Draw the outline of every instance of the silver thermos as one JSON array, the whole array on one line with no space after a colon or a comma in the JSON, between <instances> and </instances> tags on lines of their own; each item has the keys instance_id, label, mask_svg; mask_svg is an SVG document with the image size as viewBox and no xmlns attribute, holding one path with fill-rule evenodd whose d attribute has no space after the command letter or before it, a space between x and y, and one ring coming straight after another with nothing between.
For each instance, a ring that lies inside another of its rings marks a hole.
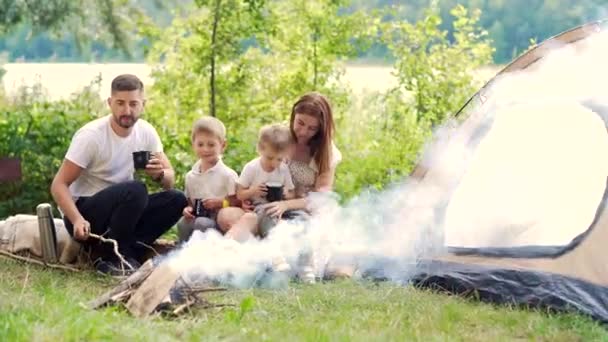
<instances>
[{"instance_id":1,"label":"silver thermos","mask_svg":"<svg viewBox=\"0 0 608 342\"><path fill-rule=\"evenodd\" d=\"M38 220L42 256L45 263L57 263L58 259L56 231L53 217L51 204L43 203L37 206L36 209Z\"/></svg>"}]
</instances>

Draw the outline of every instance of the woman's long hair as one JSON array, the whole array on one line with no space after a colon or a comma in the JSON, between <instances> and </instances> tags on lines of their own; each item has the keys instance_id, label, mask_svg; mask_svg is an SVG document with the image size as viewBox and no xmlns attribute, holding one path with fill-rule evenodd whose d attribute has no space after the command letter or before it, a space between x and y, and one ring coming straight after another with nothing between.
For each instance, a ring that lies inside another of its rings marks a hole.
<instances>
[{"instance_id":1,"label":"woman's long hair","mask_svg":"<svg viewBox=\"0 0 608 342\"><path fill-rule=\"evenodd\" d=\"M299 98L297 102L293 105L290 120L290 129L294 139L297 139L294 129L295 114L302 114L314 117L319 120L319 131L313 136L309 142L312 157L315 161L318 167L320 173L327 172L330 168L330 159L331 159L334 124L331 106L326 97L319 93L315 92L311 92L306 94Z\"/></svg>"}]
</instances>

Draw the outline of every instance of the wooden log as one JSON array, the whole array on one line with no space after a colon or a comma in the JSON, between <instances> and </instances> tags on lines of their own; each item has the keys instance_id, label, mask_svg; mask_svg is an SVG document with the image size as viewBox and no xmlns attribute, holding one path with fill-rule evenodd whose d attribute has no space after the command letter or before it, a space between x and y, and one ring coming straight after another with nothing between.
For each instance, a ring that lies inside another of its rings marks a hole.
<instances>
[{"instance_id":1,"label":"wooden log","mask_svg":"<svg viewBox=\"0 0 608 342\"><path fill-rule=\"evenodd\" d=\"M153 271L155 267L152 261L153 260L149 260L141 266L138 270L123 281L119 285L92 301L87 304L87 308L94 309L101 307L111 301L113 297L122 292L137 286L145 280Z\"/></svg>"},{"instance_id":2,"label":"wooden log","mask_svg":"<svg viewBox=\"0 0 608 342\"><path fill-rule=\"evenodd\" d=\"M179 277L179 274L167 263L159 265L140 286L131 297L127 303L126 307L135 317L145 317L152 313L161 302L168 296L171 289Z\"/></svg>"}]
</instances>

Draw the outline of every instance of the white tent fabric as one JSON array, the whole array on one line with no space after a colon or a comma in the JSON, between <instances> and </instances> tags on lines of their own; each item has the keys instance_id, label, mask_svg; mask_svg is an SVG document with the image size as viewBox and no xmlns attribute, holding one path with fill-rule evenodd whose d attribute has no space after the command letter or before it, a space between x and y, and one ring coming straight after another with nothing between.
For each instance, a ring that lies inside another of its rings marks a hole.
<instances>
[{"instance_id":1,"label":"white tent fabric","mask_svg":"<svg viewBox=\"0 0 608 342\"><path fill-rule=\"evenodd\" d=\"M564 245L588 229L594 218L603 194L608 174L608 135L600 116L578 103L558 103L534 103L509 106L497 112L493 126L478 147L468 169L450 201L446 216L446 242L448 246L471 247L506 247L536 245Z\"/></svg>"}]
</instances>

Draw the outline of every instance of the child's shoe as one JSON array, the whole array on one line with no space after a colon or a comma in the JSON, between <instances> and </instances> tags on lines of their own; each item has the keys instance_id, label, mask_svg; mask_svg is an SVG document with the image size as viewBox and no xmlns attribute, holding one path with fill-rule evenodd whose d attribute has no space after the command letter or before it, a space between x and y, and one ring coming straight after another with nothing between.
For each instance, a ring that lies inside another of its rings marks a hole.
<instances>
[{"instance_id":1,"label":"child's shoe","mask_svg":"<svg viewBox=\"0 0 608 342\"><path fill-rule=\"evenodd\" d=\"M291 270L291 266L288 264L283 256L281 256L273 258L272 263L272 268L273 272L288 274Z\"/></svg>"},{"instance_id":2,"label":"child's shoe","mask_svg":"<svg viewBox=\"0 0 608 342\"><path fill-rule=\"evenodd\" d=\"M297 276L301 282L308 284L316 284L316 277L314 271L314 260L311 252L303 253L299 256L298 261L298 271Z\"/></svg>"}]
</instances>

